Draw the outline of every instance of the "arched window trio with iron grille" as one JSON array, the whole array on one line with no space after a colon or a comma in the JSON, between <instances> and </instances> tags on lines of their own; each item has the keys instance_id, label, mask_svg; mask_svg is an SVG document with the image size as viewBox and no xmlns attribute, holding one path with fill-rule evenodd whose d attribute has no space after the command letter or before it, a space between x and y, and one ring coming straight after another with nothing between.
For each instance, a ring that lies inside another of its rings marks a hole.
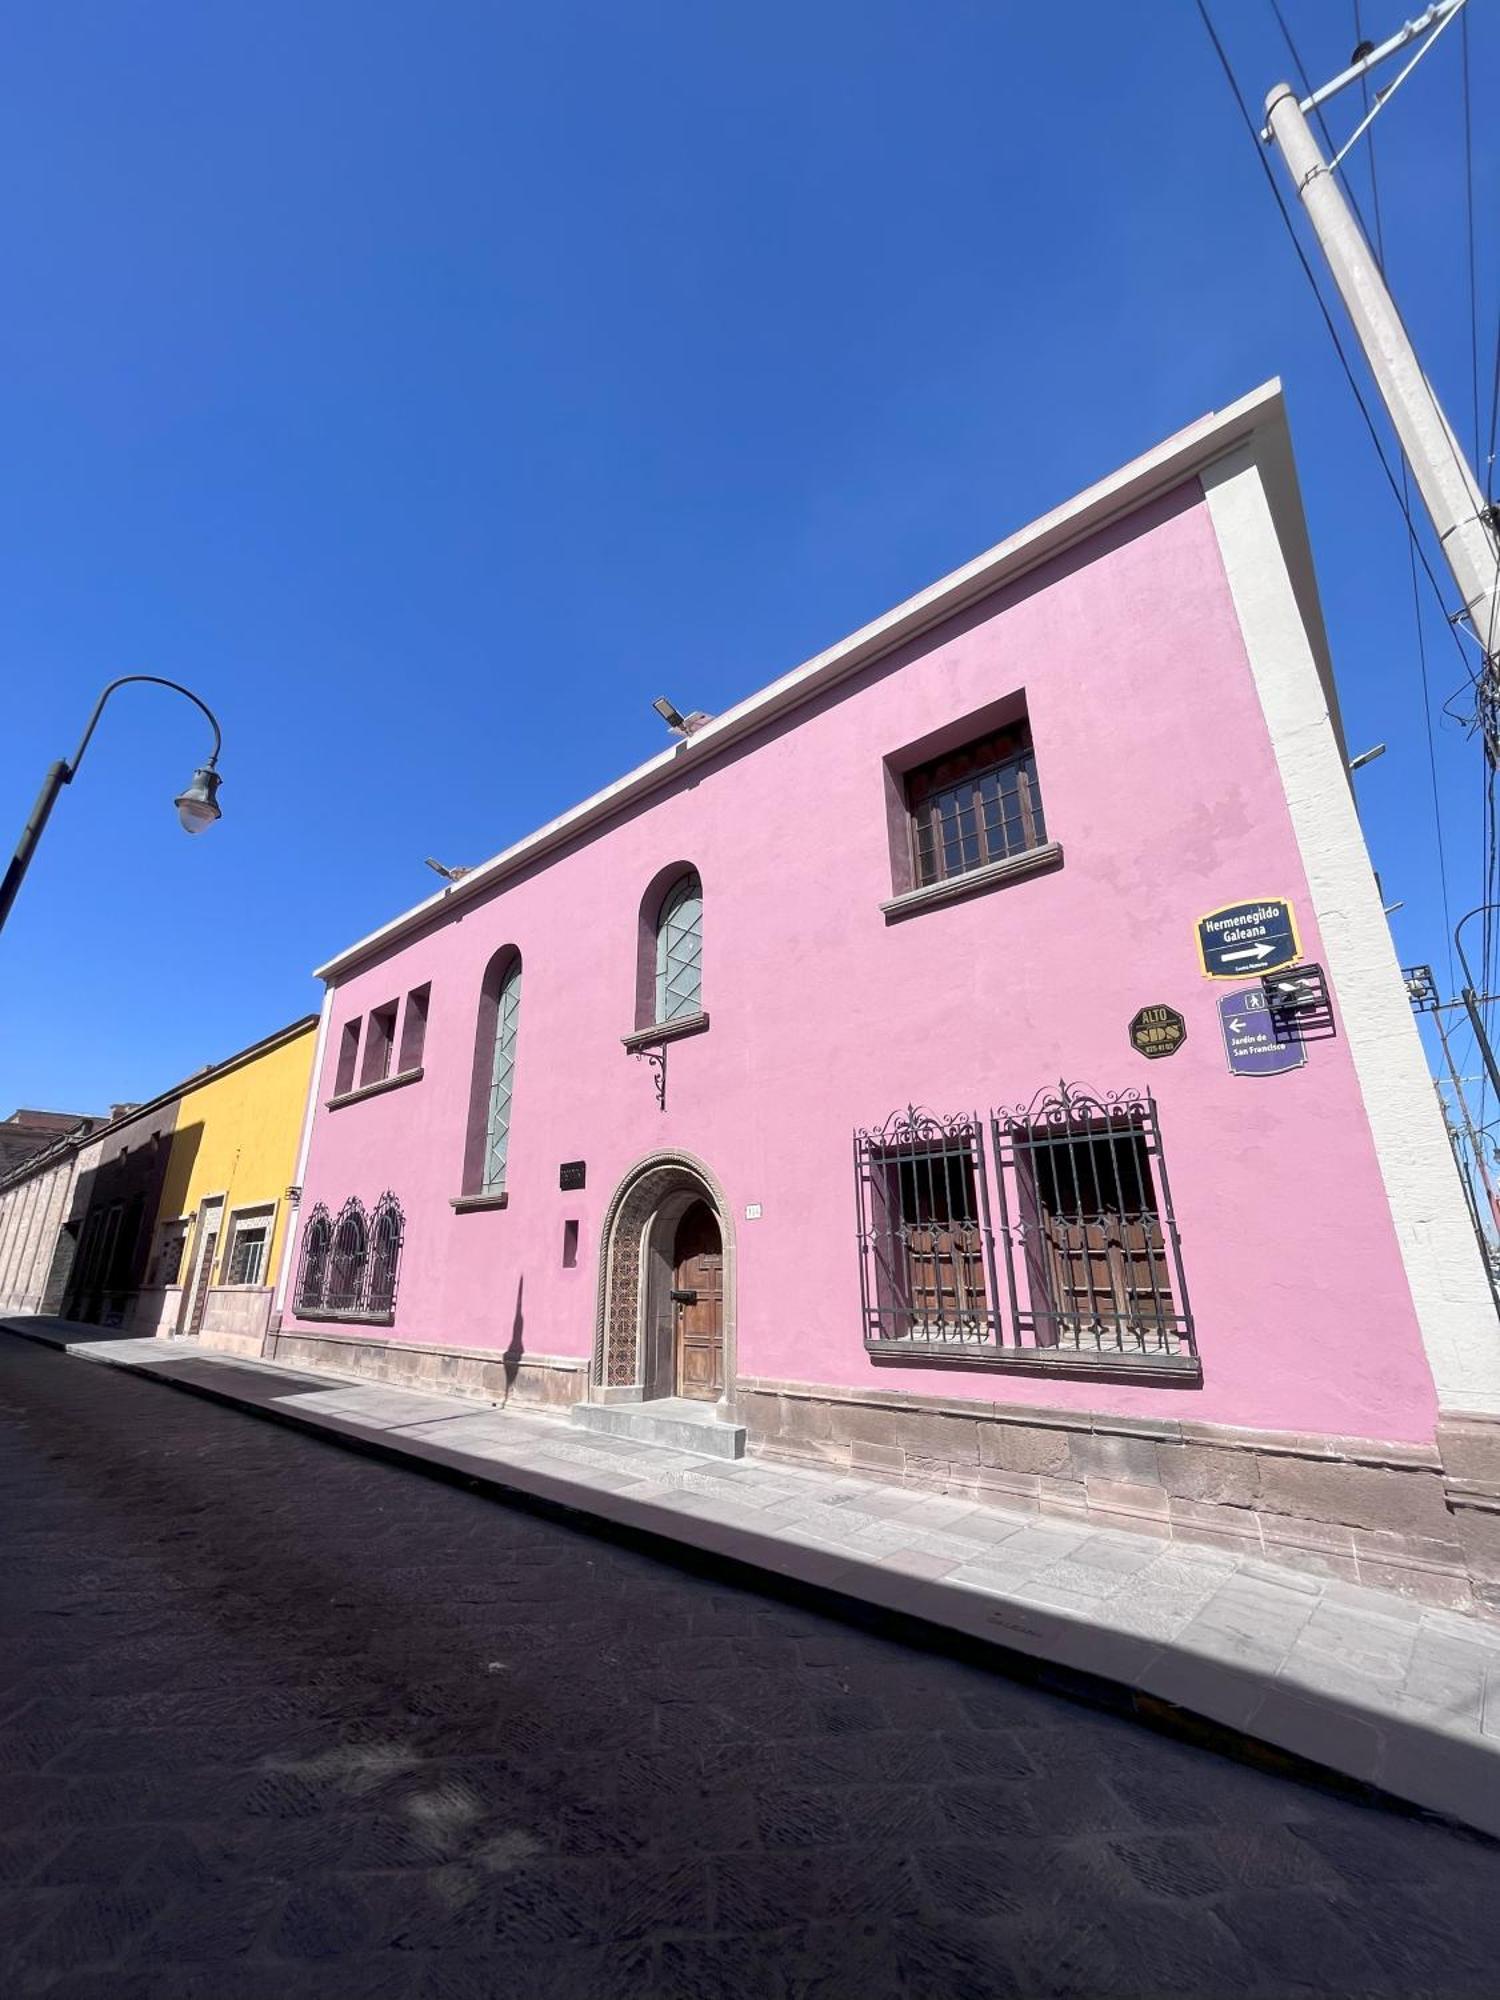
<instances>
[{"instance_id":1,"label":"arched window trio with iron grille","mask_svg":"<svg viewBox=\"0 0 1500 2000\"><path fill-rule=\"evenodd\" d=\"M387 1190L368 1215L358 1197L349 1197L334 1216L321 1201L312 1209L304 1229L294 1305L298 1314L323 1314L367 1321L389 1320L393 1315L405 1219L397 1196ZM505 1201L522 986L522 959L518 948L507 944L490 957L481 985L463 1176L462 1207L502 1206ZM696 869L677 866L655 880L642 906L643 948L637 1011L649 1017L642 1025L667 1026L697 1019L702 1013L702 884Z\"/></svg>"},{"instance_id":2,"label":"arched window trio with iron grille","mask_svg":"<svg viewBox=\"0 0 1500 2000\"><path fill-rule=\"evenodd\" d=\"M405 1218L398 1198L389 1190L382 1194L369 1214L356 1196L348 1198L334 1217L321 1201L311 1210L304 1232L294 1304L300 1314L325 1313L376 1322L393 1317Z\"/></svg>"}]
</instances>

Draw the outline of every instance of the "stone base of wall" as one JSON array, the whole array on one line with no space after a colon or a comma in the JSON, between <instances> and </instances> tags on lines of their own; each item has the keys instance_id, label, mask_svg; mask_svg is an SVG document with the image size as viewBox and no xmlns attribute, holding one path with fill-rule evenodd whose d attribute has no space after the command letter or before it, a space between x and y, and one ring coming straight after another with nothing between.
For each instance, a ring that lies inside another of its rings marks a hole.
<instances>
[{"instance_id":1,"label":"stone base of wall","mask_svg":"<svg viewBox=\"0 0 1500 2000\"><path fill-rule=\"evenodd\" d=\"M448 1347L366 1338L354 1333L313 1332L295 1326L271 1330L264 1345L265 1357L284 1365L393 1385L503 1403L521 1409L564 1411L586 1394L588 1358L529 1354L511 1358L503 1350Z\"/></svg>"},{"instance_id":2,"label":"stone base of wall","mask_svg":"<svg viewBox=\"0 0 1500 2000\"><path fill-rule=\"evenodd\" d=\"M211 1287L205 1296L203 1317L198 1339L207 1346L259 1356L269 1322L274 1295L271 1287L231 1287Z\"/></svg>"},{"instance_id":3,"label":"stone base of wall","mask_svg":"<svg viewBox=\"0 0 1500 2000\"><path fill-rule=\"evenodd\" d=\"M122 1324L141 1337L161 1337L175 1335L182 1291L177 1287L143 1289L136 1294L133 1305Z\"/></svg>"},{"instance_id":4,"label":"stone base of wall","mask_svg":"<svg viewBox=\"0 0 1500 2000\"><path fill-rule=\"evenodd\" d=\"M1255 1431L1183 1420L1159 1420L741 1379L736 1402L754 1453L813 1462L1000 1505L1089 1520L1156 1536L1251 1550L1283 1564L1373 1585L1433 1605L1500 1610L1500 1419L1445 1412L1431 1447L1311 1434Z\"/></svg>"}]
</instances>

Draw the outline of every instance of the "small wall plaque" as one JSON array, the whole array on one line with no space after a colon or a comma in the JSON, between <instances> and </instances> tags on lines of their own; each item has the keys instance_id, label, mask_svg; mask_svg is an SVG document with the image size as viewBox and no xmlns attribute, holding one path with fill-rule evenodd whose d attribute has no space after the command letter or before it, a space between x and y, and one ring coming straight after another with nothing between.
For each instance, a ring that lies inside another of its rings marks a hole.
<instances>
[{"instance_id":1,"label":"small wall plaque","mask_svg":"<svg viewBox=\"0 0 1500 2000\"><path fill-rule=\"evenodd\" d=\"M583 1190L586 1184L586 1162L579 1160L562 1163L559 1168L559 1188L563 1191Z\"/></svg>"},{"instance_id":2,"label":"small wall plaque","mask_svg":"<svg viewBox=\"0 0 1500 2000\"><path fill-rule=\"evenodd\" d=\"M750 1203L745 1206L745 1219L750 1220L760 1219L762 1214L762 1205L758 1203Z\"/></svg>"},{"instance_id":3,"label":"small wall plaque","mask_svg":"<svg viewBox=\"0 0 1500 2000\"><path fill-rule=\"evenodd\" d=\"M1167 1005L1159 1004L1141 1008L1130 1021L1129 1036L1132 1046L1147 1059L1158 1059L1172 1055L1181 1047L1186 1038L1186 1021L1181 1013Z\"/></svg>"}]
</instances>

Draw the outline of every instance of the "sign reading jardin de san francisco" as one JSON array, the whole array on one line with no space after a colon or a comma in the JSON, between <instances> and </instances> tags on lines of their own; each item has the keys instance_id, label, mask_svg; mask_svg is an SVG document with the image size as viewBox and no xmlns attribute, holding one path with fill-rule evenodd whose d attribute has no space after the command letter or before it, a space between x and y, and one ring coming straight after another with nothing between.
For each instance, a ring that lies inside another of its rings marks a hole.
<instances>
[{"instance_id":1,"label":"sign reading jardin de san francisco","mask_svg":"<svg viewBox=\"0 0 1500 2000\"><path fill-rule=\"evenodd\" d=\"M1264 988L1255 987L1239 992L1225 993L1218 998L1217 1007L1229 1070L1236 1076L1272 1076L1304 1066L1307 1052L1299 1035L1283 1039L1275 1032Z\"/></svg>"},{"instance_id":2,"label":"sign reading jardin de san francisco","mask_svg":"<svg viewBox=\"0 0 1500 2000\"><path fill-rule=\"evenodd\" d=\"M1207 914L1198 920L1196 932L1203 973L1213 979L1241 979L1273 971L1296 962L1302 954L1292 907L1287 899L1264 898L1236 903Z\"/></svg>"},{"instance_id":3,"label":"sign reading jardin de san francisco","mask_svg":"<svg viewBox=\"0 0 1500 2000\"><path fill-rule=\"evenodd\" d=\"M1141 1008L1130 1021L1129 1035L1132 1046L1147 1059L1158 1059L1175 1053L1186 1039L1186 1023L1182 1014L1168 1005L1158 1004Z\"/></svg>"}]
</instances>

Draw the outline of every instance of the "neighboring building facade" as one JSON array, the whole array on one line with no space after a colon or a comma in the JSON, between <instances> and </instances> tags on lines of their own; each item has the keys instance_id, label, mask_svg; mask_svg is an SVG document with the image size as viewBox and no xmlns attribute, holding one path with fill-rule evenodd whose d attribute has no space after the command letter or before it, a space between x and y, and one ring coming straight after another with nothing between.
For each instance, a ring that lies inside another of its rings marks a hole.
<instances>
[{"instance_id":1,"label":"neighboring building facade","mask_svg":"<svg viewBox=\"0 0 1500 2000\"><path fill-rule=\"evenodd\" d=\"M181 1088L133 1324L140 1332L193 1336L208 1345L258 1354L262 1347L295 1195L292 1180L310 1081L318 1017L309 1015Z\"/></svg>"},{"instance_id":2,"label":"neighboring building facade","mask_svg":"<svg viewBox=\"0 0 1500 2000\"><path fill-rule=\"evenodd\" d=\"M73 1239L63 1234L62 1226L71 1209L76 1181L90 1150L87 1141L100 1119L74 1119L65 1134L54 1134L46 1147L25 1154L0 1177L0 1314L55 1314L60 1311L68 1278Z\"/></svg>"},{"instance_id":3,"label":"neighboring building facade","mask_svg":"<svg viewBox=\"0 0 1500 2000\"><path fill-rule=\"evenodd\" d=\"M100 1122L83 1114L18 1109L0 1124L0 1180L29 1158L55 1146L58 1141Z\"/></svg>"},{"instance_id":4,"label":"neighboring building facade","mask_svg":"<svg viewBox=\"0 0 1500 2000\"><path fill-rule=\"evenodd\" d=\"M1224 1538L1445 1601L1500 1587L1500 1337L1357 821L1278 386L1198 424L738 707L322 968L327 987L298 1230L274 1349L284 1360L561 1406L594 1427L793 1455L1166 1533ZM1285 899L1298 962L1326 971L1334 1033L1291 1045L1259 1032L1260 1073L1238 1053L1262 993L1258 916L1230 935L1226 908L1273 911Z\"/></svg>"}]
</instances>

